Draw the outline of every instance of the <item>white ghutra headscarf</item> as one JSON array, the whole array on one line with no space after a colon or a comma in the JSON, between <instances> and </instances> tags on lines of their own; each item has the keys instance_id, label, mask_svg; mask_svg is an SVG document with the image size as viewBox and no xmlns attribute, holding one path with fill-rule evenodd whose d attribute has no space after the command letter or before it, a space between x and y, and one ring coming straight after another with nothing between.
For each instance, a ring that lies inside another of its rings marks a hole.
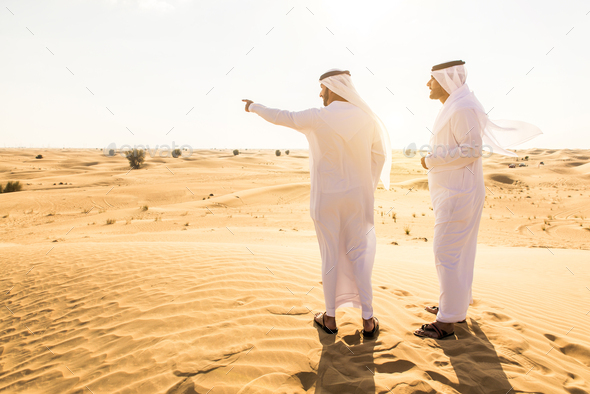
<instances>
[{"instance_id":1,"label":"white ghutra headscarf","mask_svg":"<svg viewBox=\"0 0 590 394\"><path fill-rule=\"evenodd\" d=\"M379 133L383 146L383 150L385 154L385 162L381 171L380 178L386 190L389 190L390 184L390 174L392 162L392 155L389 135L386 127L381 120L371 109L366 102L362 99L354 86L349 72L337 69L331 69L326 72L323 79L320 79L320 83L327 87L331 91L345 99L350 103L360 108L372 118Z\"/></svg>"},{"instance_id":2,"label":"white ghutra headscarf","mask_svg":"<svg viewBox=\"0 0 590 394\"><path fill-rule=\"evenodd\" d=\"M463 64L460 64L436 70L437 66L433 67L431 74L446 92L450 94L439 113L435 121L433 134L438 133L449 121L451 117L456 111L466 108L474 109L479 119L483 132L482 138L485 145L491 147L493 153L497 153L509 156L518 157L516 153L507 150L507 149L525 142L541 134L541 130L532 124L519 121L505 120L498 120L490 121L482 105L466 83L467 72ZM448 64L465 62L457 61Z\"/></svg>"}]
</instances>

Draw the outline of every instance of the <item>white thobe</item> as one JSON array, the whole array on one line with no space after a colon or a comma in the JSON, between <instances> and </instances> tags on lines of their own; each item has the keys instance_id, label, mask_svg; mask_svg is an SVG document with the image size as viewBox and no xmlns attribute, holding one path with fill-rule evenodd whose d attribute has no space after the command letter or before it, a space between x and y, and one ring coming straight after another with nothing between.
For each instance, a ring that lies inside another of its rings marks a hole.
<instances>
[{"instance_id":1,"label":"white thobe","mask_svg":"<svg viewBox=\"0 0 590 394\"><path fill-rule=\"evenodd\" d=\"M322 260L322 278L327 316L334 316L338 307L353 307L362 309L362 318L369 319L373 316L371 276L376 249L376 237L374 229L374 194L385 159L380 136L372 118L361 109L347 102L335 101L323 108L314 108L297 112L269 108L253 102L248 109L271 123L292 128L304 134L309 142L311 187L310 214L315 226Z\"/></svg>"},{"instance_id":2,"label":"white thobe","mask_svg":"<svg viewBox=\"0 0 590 394\"><path fill-rule=\"evenodd\" d=\"M431 147L438 153L426 157L425 164L429 168L428 181L435 219L433 247L440 288L438 322L453 323L465 320L469 305L472 301L472 284L478 232L485 196L485 189L481 157L482 135L482 128L473 109L460 109L453 114L445 126L430 139Z\"/></svg>"}]
</instances>

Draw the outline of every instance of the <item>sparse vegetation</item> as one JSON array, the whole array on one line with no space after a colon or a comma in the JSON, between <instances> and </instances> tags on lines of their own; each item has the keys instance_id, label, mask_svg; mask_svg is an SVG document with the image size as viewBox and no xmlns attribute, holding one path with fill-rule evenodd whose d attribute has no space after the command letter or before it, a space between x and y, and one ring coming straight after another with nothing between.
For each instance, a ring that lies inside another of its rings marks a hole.
<instances>
[{"instance_id":1,"label":"sparse vegetation","mask_svg":"<svg viewBox=\"0 0 590 394\"><path fill-rule=\"evenodd\" d=\"M236 156L240 154L239 150L238 149L234 149L233 152L234 156Z\"/></svg>"},{"instance_id":2,"label":"sparse vegetation","mask_svg":"<svg viewBox=\"0 0 590 394\"><path fill-rule=\"evenodd\" d=\"M275 152L276 156L281 156L281 151L280 150L276 150Z\"/></svg>"},{"instance_id":3,"label":"sparse vegetation","mask_svg":"<svg viewBox=\"0 0 590 394\"><path fill-rule=\"evenodd\" d=\"M0 193L17 192L22 190L22 186L19 181L8 181L5 187L3 189L1 185L0 186Z\"/></svg>"},{"instance_id":4,"label":"sparse vegetation","mask_svg":"<svg viewBox=\"0 0 590 394\"><path fill-rule=\"evenodd\" d=\"M391 216L394 221L394 223L397 223L397 216L396 212L392 212Z\"/></svg>"},{"instance_id":5,"label":"sparse vegetation","mask_svg":"<svg viewBox=\"0 0 590 394\"><path fill-rule=\"evenodd\" d=\"M177 158L181 156L182 156L182 152L181 150L177 148L178 149L174 149L171 154L173 156L171 157Z\"/></svg>"},{"instance_id":6,"label":"sparse vegetation","mask_svg":"<svg viewBox=\"0 0 590 394\"><path fill-rule=\"evenodd\" d=\"M107 225L110 225L116 223L116 220L114 219L107 219L106 222Z\"/></svg>"},{"instance_id":7,"label":"sparse vegetation","mask_svg":"<svg viewBox=\"0 0 590 394\"><path fill-rule=\"evenodd\" d=\"M110 149L108 153L108 156L112 156L111 157L115 155L115 151L114 149Z\"/></svg>"},{"instance_id":8,"label":"sparse vegetation","mask_svg":"<svg viewBox=\"0 0 590 394\"><path fill-rule=\"evenodd\" d=\"M411 231L411 227L408 225L404 225L404 231L406 235L409 235Z\"/></svg>"},{"instance_id":9,"label":"sparse vegetation","mask_svg":"<svg viewBox=\"0 0 590 394\"><path fill-rule=\"evenodd\" d=\"M125 151L126 158L127 158L131 167L132 168L137 169L141 167L145 160L145 151L144 151L140 149L135 149L131 150Z\"/></svg>"},{"instance_id":10,"label":"sparse vegetation","mask_svg":"<svg viewBox=\"0 0 590 394\"><path fill-rule=\"evenodd\" d=\"M415 219L416 215L415 213L414 213L412 213L412 217L414 217Z\"/></svg>"},{"instance_id":11,"label":"sparse vegetation","mask_svg":"<svg viewBox=\"0 0 590 394\"><path fill-rule=\"evenodd\" d=\"M289 155L290 151L288 150L286 150L285 153L287 155Z\"/></svg>"},{"instance_id":12,"label":"sparse vegetation","mask_svg":"<svg viewBox=\"0 0 590 394\"><path fill-rule=\"evenodd\" d=\"M41 159L44 157L40 154L36 156L36 159Z\"/></svg>"},{"instance_id":13,"label":"sparse vegetation","mask_svg":"<svg viewBox=\"0 0 590 394\"><path fill-rule=\"evenodd\" d=\"M147 211L149 209L148 205L145 205L139 208L143 211Z\"/></svg>"}]
</instances>

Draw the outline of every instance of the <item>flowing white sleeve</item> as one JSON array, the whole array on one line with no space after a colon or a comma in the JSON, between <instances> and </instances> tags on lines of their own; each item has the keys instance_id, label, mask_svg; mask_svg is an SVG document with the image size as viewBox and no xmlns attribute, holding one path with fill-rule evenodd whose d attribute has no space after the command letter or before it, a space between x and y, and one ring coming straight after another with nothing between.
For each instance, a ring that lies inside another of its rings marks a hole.
<instances>
[{"instance_id":1,"label":"flowing white sleeve","mask_svg":"<svg viewBox=\"0 0 590 394\"><path fill-rule=\"evenodd\" d=\"M454 168L459 168L467 166L481 157L482 137L482 130L476 113L471 109L462 109L453 114L450 120L450 124L454 139L457 144L455 148L443 147L433 147L433 152L425 158L425 163L428 168L450 166Z\"/></svg>"},{"instance_id":2,"label":"flowing white sleeve","mask_svg":"<svg viewBox=\"0 0 590 394\"><path fill-rule=\"evenodd\" d=\"M386 158L386 154L383 148L383 142L380 137L379 133L375 129L374 136L371 148L371 171L373 182L373 190L376 190L378 185L381 174Z\"/></svg>"},{"instance_id":3,"label":"flowing white sleeve","mask_svg":"<svg viewBox=\"0 0 590 394\"><path fill-rule=\"evenodd\" d=\"M318 109L314 108L296 112L271 108L265 106L260 104L252 103L249 107L249 111L257 114L267 121L274 124L292 128L305 134L314 129L319 118L318 115Z\"/></svg>"}]
</instances>

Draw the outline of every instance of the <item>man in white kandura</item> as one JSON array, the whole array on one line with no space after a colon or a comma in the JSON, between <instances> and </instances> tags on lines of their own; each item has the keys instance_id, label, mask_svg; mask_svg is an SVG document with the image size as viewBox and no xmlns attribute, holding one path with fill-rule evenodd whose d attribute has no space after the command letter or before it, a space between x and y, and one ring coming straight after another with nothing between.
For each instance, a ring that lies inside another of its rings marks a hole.
<instances>
[{"instance_id":1,"label":"man in white kandura","mask_svg":"<svg viewBox=\"0 0 590 394\"><path fill-rule=\"evenodd\" d=\"M420 159L422 166L428 170L428 180L435 220L433 247L440 288L439 305L425 308L429 312L437 315L436 321L422 326L413 333L418 336L440 339L454 335L454 323L465 321L468 308L472 301L472 284L478 232L485 196L482 162L482 144L490 148L491 152L509 156L518 156L506 149L529 140L542 133L536 126L527 123L514 121L490 121L483 107L466 84L466 70L463 61L453 61L432 67L431 78L427 85L431 89L430 98L439 100L444 104L436 119L430 142L432 153Z\"/></svg>"},{"instance_id":2,"label":"man in white kandura","mask_svg":"<svg viewBox=\"0 0 590 394\"><path fill-rule=\"evenodd\" d=\"M376 237L374 229L374 194L380 178L388 191L391 165L391 151L389 137L385 126L360 96L353 85L349 71L333 69L323 74L319 79L324 108L314 108L296 112L269 108L246 99L246 111L255 113L271 123L292 128L304 134L309 142L311 187L310 210L318 239L322 262L322 277L326 311L315 315L314 321L327 333L334 334L338 332L335 316L336 309L340 307L362 308L363 336L372 338L378 330L379 322L373 315L371 278L376 248Z\"/></svg>"}]
</instances>

